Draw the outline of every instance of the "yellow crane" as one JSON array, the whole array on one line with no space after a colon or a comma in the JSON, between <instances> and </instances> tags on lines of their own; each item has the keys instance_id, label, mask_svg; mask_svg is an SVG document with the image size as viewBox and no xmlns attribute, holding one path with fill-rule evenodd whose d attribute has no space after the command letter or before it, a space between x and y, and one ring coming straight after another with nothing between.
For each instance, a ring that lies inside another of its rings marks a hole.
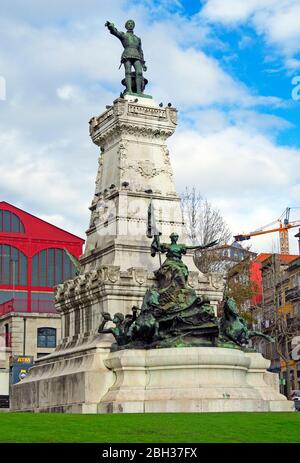
<instances>
[{"instance_id":1,"label":"yellow crane","mask_svg":"<svg viewBox=\"0 0 300 463\"><path fill-rule=\"evenodd\" d=\"M248 240L252 237L275 232L279 232L280 246L280 254L289 255L289 240L288 233L289 229L300 226L300 220L290 222L289 220L291 208L287 207L283 213L277 220L258 229L252 232L245 234L241 234L234 236L236 241L241 241ZM268 228L277 222L278 226L275 228Z\"/></svg>"}]
</instances>

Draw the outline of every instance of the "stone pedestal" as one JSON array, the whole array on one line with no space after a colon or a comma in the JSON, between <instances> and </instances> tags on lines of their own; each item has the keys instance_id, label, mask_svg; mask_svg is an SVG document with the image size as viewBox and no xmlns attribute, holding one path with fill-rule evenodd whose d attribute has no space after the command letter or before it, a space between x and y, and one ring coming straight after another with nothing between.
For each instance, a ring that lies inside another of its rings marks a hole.
<instances>
[{"instance_id":1,"label":"stone pedestal","mask_svg":"<svg viewBox=\"0 0 300 463\"><path fill-rule=\"evenodd\" d=\"M278 375L266 372L270 362L257 353L246 353L237 349L197 347L179 348L148 350L130 350L115 352L108 355L104 363L114 374L114 382L101 400L98 409L99 413L142 413L165 412L240 412L290 411L294 410L294 404L279 393Z\"/></svg>"},{"instance_id":2,"label":"stone pedestal","mask_svg":"<svg viewBox=\"0 0 300 463\"><path fill-rule=\"evenodd\" d=\"M49 412L72 413L97 413L98 404L110 385L113 381L113 373L107 369L103 362L109 353L110 339L106 342L99 342L86 339L85 342L74 342L64 346L60 346L57 352L46 357L41 361L36 362L24 380L12 387L11 396L11 411Z\"/></svg>"},{"instance_id":3,"label":"stone pedestal","mask_svg":"<svg viewBox=\"0 0 300 463\"><path fill-rule=\"evenodd\" d=\"M168 240L170 233L175 230L180 236L180 242L186 242L186 233L180 206L180 200L176 192L168 149L165 141L175 132L177 121L177 109L168 107L162 109L152 99L139 97L127 96L115 100L112 106L99 116L90 120L90 133L92 140L100 149L95 192L90 208L91 216L84 255L80 260L82 266L80 276L57 287L56 296L56 306L62 317L62 343L66 344L92 336L99 338L97 332L101 319L101 312L120 312L126 314L131 312L131 308L135 305L139 306L147 289L155 284L153 272L159 268L158 256L153 259L150 254L151 240L146 237L148 207L151 197L154 203L157 225L162 233L161 241ZM215 306L222 297L223 281L218 274L204 275L198 271L193 260L193 255L189 254L184 259L190 270L189 284L200 294L207 296Z\"/></svg>"},{"instance_id":4,"label":"stone pedestal","mask_svg":"<svg viewBox=\"0 0 300 463\"><path fill-rule=\"evenodd\" d=\"M91 206L91 219L88 231L85 254L81 260L84 270L92 268L96 265L119 265L122 272L130 267L145 267L149 270L155 270L158 263L149 255L149 241L146 237L147 211L150 198L153 198L157 219L157 224L162 234L162 240L168 239L171 232L176 231L180 236L183 243L187 239L180 206L180 200L176 192L169 153L166 143L167 139L174 133L177 123L177 110L171 107L161 108L151 99L131 96L115 100L112 106L99 116L90 120L90 134L94 143L100 147L99 167L96 180L95 194Z\"/></svg>"},{"instance_id":5,"label":"stone pedestal","mask_svg":"<svg viewBox=\"0 0 300 463\"><path fill-rule=\"evenodd\" d=\"M115 99L112 105L99 116L92 118L90 122L90 134L93 142L100 148L95 193L90 206L91 216L87 234L86 248L81 260L81 271L79 276L58 286L56 290L56 307L62 318L62 332L61 341L54 353L37 361L24 381L12 387L11 402L13 410L26 411L90 412L96 414L102 396L107 392L107 384L111 384L113 374L103 363L109 353L109 349L113 339L97 334L102 312L128 314L133 306L140 306L147 289L155 284L153 272L159 267L158 258L153 259L150 254L151 240L146 238L147 212L151 197L154 203L157 225L162 233L162 241L169 240L170 233L176 231L180 236L180 242L186 242L186 233L180 207L180 200L176 192L169 153L166 142L176 129L177 121L177 110L171 107L160 108L152 99L132 96ZM222 297L223 279L217 274L204 275L195 268L192 253L183 258L190 270L189 283L197 293L208 297L215 306Z\"/></svg>"}]
</instances>

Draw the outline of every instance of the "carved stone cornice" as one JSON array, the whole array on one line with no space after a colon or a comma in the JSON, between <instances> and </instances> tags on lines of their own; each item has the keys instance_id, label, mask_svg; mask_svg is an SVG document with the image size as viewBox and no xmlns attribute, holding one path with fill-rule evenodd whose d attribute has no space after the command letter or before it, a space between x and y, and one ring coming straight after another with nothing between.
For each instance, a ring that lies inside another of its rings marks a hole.
<instances>
[{"instance_id":1,"label":"carved stone cornice","mask_svg":"<svg viewBox=\"0 0 300 463\"><path fill-rule=\"evenodd\" d=\"M147 269L141 268L131 268L125 272L121 272L119 266L108 265L97 268L57 286L55 293L55 304L58 311L63 313L85 307L98 300L103 294L103 292L121 293L128 291L128 287L134 287L138 288L142 287L141 297L143 296L146 288L152 286L154 277L148 273Z\"/></svg>"},{"instance_id":2,"label":"carved stone cornice","mask_svg":"<svg viewBox=\"0 0 300 463\"><path fill-rule=\"evenodd\" d=\"M114 294L116 295L135 292L136 296L143 297L146 289L154 285L155 281L154 275L145 268L137 267L130 268L126 271L121 272L119 266L109 265L105 265L93 269L75 278L57 286L55 294L55 304L58 311L64 313L86 307L96 302L105 294ZM216 301L221 299L224 282L221 276L217 274L207 275L203 282L203 275L197 272L190 272L189 277L189 283L194 289L202 294L212 295Z\"/></svg>"},{"instance_id":3,"label":"carved stone cornice","mask_svg":"<svg viewBox=\"0 0 300 463\"><path fill-rule=\"evenodd\" d=\"M159 128L156 126L146 126L132 123L128 122L118 122L110 127L104 130L92 132L91 134L93 142L99 146L104 147L109 139L110 143L112 143L117 139L118 139L122 136L131 136L136 138L147 139L150 141L152 141L156 139L164 142L173 134L175 129L167 128Z\"/></svg>"},{"instance_id":4,"label":"carved stone cornice","mask_svg":"<svg viewBox=\"0 0 300 463\"><path fill-rule=\"evenodd\" d=\"M111 143L122 135L138 137L151 140L157 138L164 141L174 133L177 122L177 109L170 107L162 108L155 106L150 106L139 103L131 102L125 99L117 99L112 107L108 109L98 117L93 117L90 121L90 134L94 143L101 146L103 150L107 140L109 138Z\"/></svg>"}]
</instances>

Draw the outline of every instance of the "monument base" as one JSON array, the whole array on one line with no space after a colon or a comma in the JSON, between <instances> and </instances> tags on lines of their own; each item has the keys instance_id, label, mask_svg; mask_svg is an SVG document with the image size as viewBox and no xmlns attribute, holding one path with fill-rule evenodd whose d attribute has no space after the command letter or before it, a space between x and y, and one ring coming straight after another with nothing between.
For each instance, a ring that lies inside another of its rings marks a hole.
<instances>
[{"instance_id":1,"label":"monument base","mask_svg":"<svg viewBox=\"0 0 300 463\"><path fill-rule=\"evenodd\" d=\"M83 342L79 339L73 346L69 345L36 362L24 380L11 387L11 411L24 412L43 412L93 414L98 413L98 407L100 400L114 380L113 373L106 368L103 362L110 353L110 342L100 341L96 338Z\"/></svg>"},{"instance_id":2,"label":"monument base","mask_svg":"<svg viewBox=\"0 0 300 463\"><path fill-rule=\"evenodd\" d=\"M294 404L279 393L278 375L265 371L270 362L257 353L246 353L237 349L206 347L189 347L187 348L171 348L148 350L131 350L114 352L108 355L104 363L115 375L115 381L101 400L98 409L98 413L141 413L172 412L245 412L294 411Z\"/></svg>"},{"instance_id":3,"label":"monument base","mask_svg":"<svg viewBox=\"0 0 300 463\"><path fill-rule=\"evenodd\" d=\"M210 347L167 348L147 350L137 349L109 352L109 342L100 342L95 340L50 355L35 364L26 378L12 387L11 410L16 411L75 413L138 413L173 412L288 411L294 411L294 403L279 393L278 375L265 371L270 362L257 353L246 353L237 349Z\"/></svg>"}]
</instances>

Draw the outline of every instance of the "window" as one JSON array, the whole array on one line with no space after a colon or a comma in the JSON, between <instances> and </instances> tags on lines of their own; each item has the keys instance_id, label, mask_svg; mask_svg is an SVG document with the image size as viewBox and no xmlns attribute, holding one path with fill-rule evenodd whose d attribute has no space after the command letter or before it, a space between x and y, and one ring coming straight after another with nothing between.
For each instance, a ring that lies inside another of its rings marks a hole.
<instances>
[{"instance_id":1,"label":"window","mask_svg":"<svg viewBox=\"0 0 300 463\"><path fill-rule=\"evenodd\" d=\"M24 225L23 224L19 218L13 213L9 211L5 210L0 210L0 232L15 233L25 233Z\"/></svg>"},{"instance_id":2,"label":"window","mask_svg":"<svg viewBox=\"0 0 300 463\"><path fill-rule=\"evenodd\" d=\"M19 286L27 286L27 259L25 255L20 251L16 248L8 245L0 244L0 285Z\"/></svg>"},{"instance_id":3,"label":"window","mask_svg":"<svg viewBox=\"0 0 300 463\"><path fill-rule=\"evenodd\" d=\"M66 280L73 278L76 274L76 270L72 262L63 249L50 248L42 251L34 256L32 260L32 286L39 287L44 287L51 288L56 285L61 283Z\"/></svg>"},{"instance_id":4,"label":"window","mask_svg":"<svg viewBox=\"0 0 300 463\"><path fill-rule=\"evenodd\" d=\"M5 347L11 347L11 337L9 328L9 324L6 323L5 326Z\"/></svg>"},{"instance_id":5,"label":"window","mask_svg":"<svg viewBox=\"0 0 300 463\"><path fill-rule=\"evenodd\" d=\"M38 328L37 333L37 347L46 348L55 348L56 346L56 330L57 329L53 328L41 327L43 328Z\"/></svg>"},{"instance_id":6,"label":"window","mask_svg":"<svg viewBox=\"0 0 300 463\"><path fill-rule=\"evenodd\" d=\"M55 313L56 311L54 304L54 295L53 291L45 293L39 292L32 292L31 295L31 307L33 312L46 313Z\"/></svg>"}]
</instances>

